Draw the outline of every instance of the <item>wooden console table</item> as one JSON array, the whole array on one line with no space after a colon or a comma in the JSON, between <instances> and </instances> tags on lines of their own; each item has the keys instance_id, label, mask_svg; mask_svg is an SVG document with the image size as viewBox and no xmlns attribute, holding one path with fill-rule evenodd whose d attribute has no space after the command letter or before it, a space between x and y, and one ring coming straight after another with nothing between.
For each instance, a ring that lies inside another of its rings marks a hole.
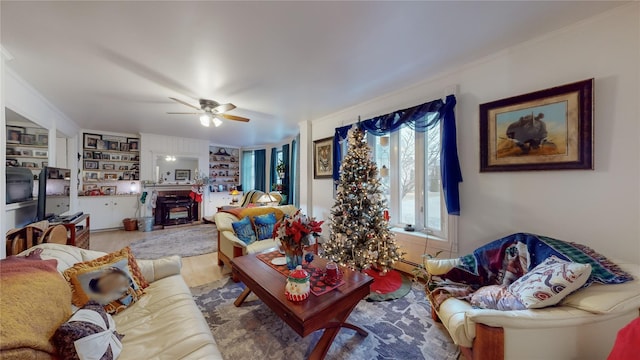
<instances>
[{"instance_id":1,"label":"wooden console table","mask_svg":"<svg viewBox=\"0 0 640 360\"><path fill-rule=\"evenodd\" d=\"M65 222L61 223L67 229L68 233L68 239L67 244L85 249L89 249L90 243L90 214L83 214L83 215L74 220L69 222ZM82 229L78 229L77 226L82 226Z\"/></svg>"}]
</instances>

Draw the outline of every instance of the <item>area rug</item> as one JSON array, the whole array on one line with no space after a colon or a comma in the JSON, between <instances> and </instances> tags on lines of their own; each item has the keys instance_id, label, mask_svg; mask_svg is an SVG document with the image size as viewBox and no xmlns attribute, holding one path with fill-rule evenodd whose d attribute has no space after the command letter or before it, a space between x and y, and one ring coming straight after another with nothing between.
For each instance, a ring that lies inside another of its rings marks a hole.
<instances>
[{"instance_id":1,"label":"area rug","mask_svg":"<svg viewBox=\"0 0 640 360\"><path fill-rule=\"evenodd\" d=\"M411 290L412 282L408 277L395 270L388 271L385 275L381 275L381 273L371 269L363 271L375 279L370 288L370 294L367 298L367 301L384 301L402 298L408 294Z\"/></svg>"},{"instance_id":2,"label":"area rug","mask_svg":"<svg viewBox=\"0 0 640 360\"><path fill-rule=\"evenodd\" d=\"M347 360L392 359L457 359L458 350L442 326L431 319L430 306L421 287L416 287L401 299L383 302L373 302L361 301L349 318L349 322L356 324L369 332L369 336L363 337L349 329L343 329L339 332L326 357L328 359ZM239 308L234 306L233 302L244 289L244 285L226 278L216 282L197 287L191 289L195 300L207 321L224 359L229 360L260 359L300 359L307 358L322 335L322 331L318 331L304 338L299 336L261 301L252 295Z\"/></svg>"},{"instance_id":3,"label":"area rug","mask_svg":"<svg viewBox=\"0 0 640 360\"><path fill-rule=\"evenodd\" d=\"M144 239L133 242L130 246L136 258L145 259L156 259L167 256L176 255L183 257L188 257L217 252L217 230L215 225L209 224L204 224L170 229L159 230L147 233Z\"/></svg>"}]
</instances>

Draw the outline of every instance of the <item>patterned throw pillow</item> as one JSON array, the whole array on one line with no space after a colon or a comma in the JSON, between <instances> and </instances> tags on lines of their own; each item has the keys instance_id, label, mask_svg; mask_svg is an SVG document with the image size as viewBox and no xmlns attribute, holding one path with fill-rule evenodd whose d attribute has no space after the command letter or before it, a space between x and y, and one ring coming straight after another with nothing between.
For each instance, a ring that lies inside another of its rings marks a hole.
<instances>
[{"instance_id":1,"label":"patterned throw pillow","mask_svg":"<svg viewBox=\"0 0 640 360\"><path fill-rule=\"evenodd\" d=\"M591 265L587 264L573 263L551 256L510 285L508 289L515 296L528 308L541 308L554 305L558 303L565 297L585 284L589 278L591 271Z\"/></svg>"},{"instance_id":2,"label":"patterned throw pillow","mask_svg":"<svg viewBox=\"0 0 640 360\"><path fill-rule=\"evenodd\" d=\"M504 311L515 310L525 310L526 308L524 304L522 304L518 298L508 291L506 286L499 285L483 286L473 293L470 302L472 306L484 309L492 309Z\"/></svg>"},{"instance_id":3,"label":"patterned throw pillow","mask_svg":"<svg viewBox=\"0 0 640 360\"><path fill-rule=\"evenodd\" d=\"M273 233L274 227L277 221L276 217L274 212L263 215L257 216L256 215L253 219L255 227L255 231L258 240L272 239Z\"/></svg>"},{"instance_id":4,"label":"patterned throw pillow","mask_svg":"<svg viewBox=\"0 0 640 360\"><path fill-rule=\"evenodd\" d=\"M245 217L239 221L231 223L237 237L246 244L249 245L256 241L256 235L249 217Z\"/></svg>"},{"instance_id":5,"label":"patterned throw pillow","mask_svg":"<svg viewBox=\"0 0 640 360\"><path fill-rule=\"evenodd\" d=\"M97 359L106 360L117 359L122 349L122 345L120 341L123 336L115 331L115 323L110 314L107 314L102 306L94 301L90 301L83 308L79 310L65 323L60 326L56 331L52 339L62 359L78 360L83 359Z\"/></svg>"},{"instance_id":6,"label":"patterned throw pillow","mask_svg":"<svg viewBox=\"0 0 640 360\"><path fill-rule=\"evenodd\" d=\"M64 276L70 284L72 289L72 303L80 308L92 299L105 307L106 313L115 314L125 309L140 298L144 293L143 289L149 286L142 275L129 246L121 250L87 262L78 263L64 272Z\"/></svg>"}]
</instances>

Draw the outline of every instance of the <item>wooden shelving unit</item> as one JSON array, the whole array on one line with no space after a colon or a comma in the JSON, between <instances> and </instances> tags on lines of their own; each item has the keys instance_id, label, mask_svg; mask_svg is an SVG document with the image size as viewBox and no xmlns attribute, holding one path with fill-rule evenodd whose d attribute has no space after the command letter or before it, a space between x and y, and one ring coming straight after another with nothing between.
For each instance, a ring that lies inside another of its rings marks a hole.
<instances>
[{"instance_id":1,"label":"wooden shelving unit","mask_svg":"<svg viewBox=\"0 0 640 360\"><path fill-rule=\"evenodd\" d=\"M138 181L140 178L140 137L134 137L89 133L83 133L82 175L83 187L82 192L89 191L94 188L99 189L105 185L112 185L116 182L121 181Z\"/></svg>"},{"instance_id":2,"label":"wooden shelving unit","mask_svg":"<svg viewBox=\"0 0 640 360\"><path fill-rule=\"evenodd\" d=\"M49 140L48 135L48 130L38 127L22 126L6 125L7 134L6 149L6 166L17 166L29 168L36 177L38 176L43 167L48 165L49 154L48 147Z\"/></svg>"},{"instance_id":3,"label":"wooden shelving unit","mask_svg":"<svg viewBox=\"0 0 640 360\"><path fill-rule=\"evenodd\" d=\"M240 149L236 148L212 146L209 152L209 167L210 189L211 192L228 192L232 186L235 186L239 184L240 174Z\"/></svg>"}]
</instances>

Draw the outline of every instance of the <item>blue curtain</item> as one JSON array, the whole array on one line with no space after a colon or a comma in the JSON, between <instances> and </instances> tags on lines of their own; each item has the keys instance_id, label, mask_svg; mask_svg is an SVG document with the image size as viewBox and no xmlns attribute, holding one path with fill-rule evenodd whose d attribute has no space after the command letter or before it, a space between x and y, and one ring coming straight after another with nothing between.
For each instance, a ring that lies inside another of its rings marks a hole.
<instances>
[{"instance_id":1,"label":"blue curtain","mask_svg":"<svg viewBox=\"0 0 640 360\"><path fill-rule=\"evenodd\" d=\"M277 164L277 150L275 147L271 148L270 170L270 176L269 187L268 191L272 191L273 185L277 183L277 172L276 168Z\"/></svg>"},{"instance_id":2,"label":"blue curtain","mask_svg":"<svg viewBox=\"0 0 640 360\"><path fill-rule=\"evenodd\" d=\"M451 215L460 215L459 192L459 183L462 182L462 178L457 151L455 116L454 110L456 103L455 95L448 95L445 102L440 99L359 122L360 128L376 136L382 136L398 130L402 127L406 126L418 132L424 132L441 122L442 127L441 174L447 211ZM351 125L335 128L333 145L334 149L333 158L334 162L333 175L334 182L339 181L340 171L340 164L343 157L340 144L346 137Z\"/></svg>"},{"instance_id":3,"label":"blue curtain","mask_svg":"<svg viewBox=\"0 0 640 360\"><path fill-rule=\"evenodd\" d=\"M291 179L293 180L289 187L288 193L289 195L289 203L298 206L298 200L296 188L299 181L299 175L297 174L298 162L298 143L297 138L292 141L291 167Z\"/></svg>"},{"instance_id":4,"label":"blue curtain","mask_svg":"<svg viewBox=\"0 0 640 360\"><path fill-rule=\"evenodd\" d=\"M291 198L289 194L291 193L290 174L290 144L285 144L282 148L283 156L283 160L285 167L283 183L285 187L285 193L287 196L286 202L289 204L291 203Z\"/></svg>"},{"instance_id":5,"label":"blue curtain","mask_svg":"<svg viewBox=\"0 0 640 360\"><path fill-rule=\"evenodd\" d=\"M254 186L256 190L265 191L266 177L266 152L267 151L264 149L254 151L255 161L255 182Z\"/></svg>"}]
</instances>

